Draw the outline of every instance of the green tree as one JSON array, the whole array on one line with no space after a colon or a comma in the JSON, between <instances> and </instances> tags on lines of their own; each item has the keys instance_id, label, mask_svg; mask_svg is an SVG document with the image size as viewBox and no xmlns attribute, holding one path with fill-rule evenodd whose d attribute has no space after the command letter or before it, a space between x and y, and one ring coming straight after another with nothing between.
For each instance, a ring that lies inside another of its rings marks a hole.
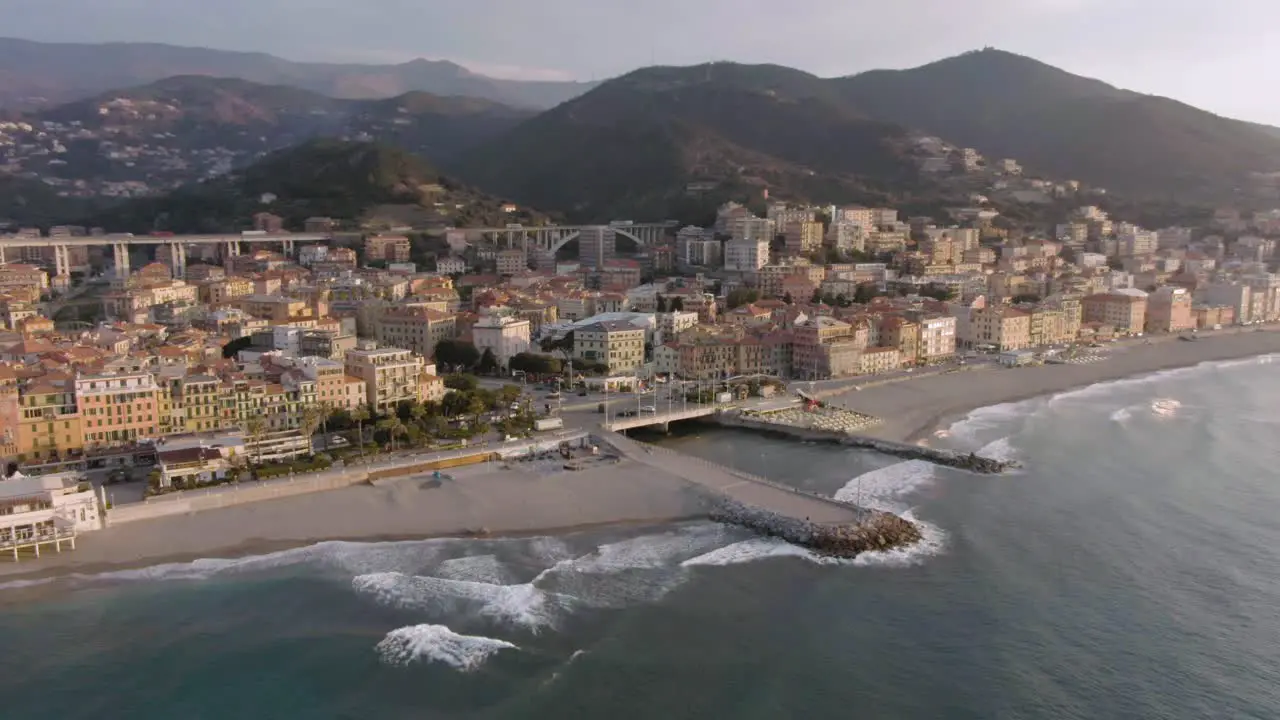
<instances>
[{"instance_id":1,"label":"green tree","mask_svg":"<svg viewBox=\"0 0 1280 720\"><path fill-rule=\"evenodd\" d=\"M666 296L659 295L657 298L656 312L663 313L668 311L667 300Z\"/></svg>"},{"instance_id":2,"label":"green tree","mask_svg":"<svg viewBox=\"0 0 1280 720\"><path fill-rule=\"evenodd\" d=\"M252 337L246 336L231 341L223 345L221 353L223 358L228 359L234 358L240 350L246 349L252 346Z\"/></svg>"},{"instance_id":3,"label":"green tree","mask_svg":"<svg viewBox=\"0 0 1280 720\"><path fill-rule=\"evenodd\" d=\"M251 471L256 475L256 470L261 454L261 443L265 436L267 429L266 419L260 415L251 415L243 422L243 429L250 446Z\"/></svg>"},{"instance_id":4,"label":"green tree","mask_svg":"<svg viewBox=\"0 0 1280 720\"><path fill-rule=\"evenodd\" d=\"M822 304L824 300L824 296L822 291L820 288L816 288L813 293L810 302L813 304Z\"/></svg>"},{"instance_id":5,"label":"green tree","mask_svg":"<svg viewBox=\"0 0 1280 720\"><path fill-rule=\"evenodd\" d=\"M671 299L670 304L670 310L673 312L679 312L684 310L683 297L678 296Z\"/></svg>"},{"instance_id":6,"label":"green tree","mask_svg":"<svg viewBox=\"0 0 1280 720\"><path fill-rule=\"evenodd\" d=\"M378 429L382 430L388 434L390 442L391 451L395 453L396 447L395 441L397 436L402 435L406 432L406 427L397 415L392 415L384 419L380 420L377 424Z\"/></svg>"},{"instance_id":7,"label":"green tree","mask_svg":"<svg viewBox=\"0 0 1280 720\"><path fill-rule=\"evenodd\" d=\"M522 394L522 390L519 386L507 384L503 386L499 392L499 401L502 407L507 407L519 400Z\"/></svg>"},{"instance_id":8,"label":"green tree","mask_svg":"<svg viewBox=\"0 0 1280 720\"><path fill-rule=\"evenodd\" d=\"M472 375L459 373L455 373L446 376L443 381L446 388L452 389L457 391L472 392L478 388L478 379Z\"/></svg>"},{"instance_id":9,"label":"green tree","mask_svg":"<svg viewBox=\"0 0 1280 720\"><path fill-rule=\"evenodd\" d=\"M472 343L454 339L445 339L438 342L434 350L434 356L436 361L450 368L471 369L481 359L481 355Z\"/></svg>"},{"instance_id":10,"label":"green tree","mask_svg":"<svg viewBox=\"0 0 1280 720\"><path fill-rule=\"evenodd\" d=\"M325 408L321 405L316 403L302 407L298 418L299 432L310 442L316 431L324 420L327 415Z\"/></svg>"},{"instance_id":11,"label":"green tree","mask_svg":"<svg viewBox=\"0 0 1280 720\"><path fill-rule=\"evenodd\" d=\"M350 414L352 420L357 424L358 434L358 441L361 451L361 455L363 458L364 451L365 437L363 433L363 423L371 419L372 415L368 405L362 404L353 409Z\"/></svg>"},{"instance_id":12,"label":"green tree","mask_svg":"<svg viewBox=\"0 0 1280 720\"><path fill-rule=\"evenodd\" d=\"M783 299L784 303L789 305L793 303L793 299L791 294L792 293L788 292L784 294Z\"/></svg>"},{"instance_id":13,"label":"green tree","mask_svg":"<svg viewBox=\"0 0 1280 720\"><path fill-rule=\"evenodd\" d=\"M853 300L854 303L863 304L870 303L873 299L882 295L878 287L873 283L862 283L857 286Z\"/></svg>"},{"instance_id":14,"label":"green tree","mask_svg":"<svg viewBox=\"0 0 1280 720\"><path fill-rule=\"evenodd\" d=\"M483 374L492 374L498 370L499 364L491 348L486 348L481 356L476 370Z\"/></svg>"},{"instance_id":15,"label":"green tree","mask_svg":"<svg viewBox=\"0 0 1280 720\"><path fill-rule=\"evenodd\" d=\"M548 353L557 352L567 359L572 356L574 348L574 332L571 330L563 336L559 338L549 337L543 339L541 343L541 347L543 351Z\"/></svg>"}]
</instances>

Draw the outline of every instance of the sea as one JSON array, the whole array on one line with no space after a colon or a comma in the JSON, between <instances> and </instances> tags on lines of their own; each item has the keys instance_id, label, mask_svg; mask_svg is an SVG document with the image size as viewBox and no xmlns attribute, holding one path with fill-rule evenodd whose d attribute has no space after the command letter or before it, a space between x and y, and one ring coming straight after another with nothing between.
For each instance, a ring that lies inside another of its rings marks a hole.
<instances>
[{"instance_id":1,"label":"sea","mask_svg":"<svg viewBox=\"0 0 1280 720\"><path fill-rule=\"evenodd\" d=\"M56 587L0 586L0 717L208 719L658 718L1061 719L1280 718L1280 359L1270 356L1169 371L973 411L930 441L1018 460L1023 468L1000 476L979 476L853 450L700 427L661 440L670 447L817 491L910 515L925 528L924 541L909 548L839 561L708 522L594 531L561 536L370 543L330 542L254 557L204 560L56 581Z\"/></svg>"}]
</instances>

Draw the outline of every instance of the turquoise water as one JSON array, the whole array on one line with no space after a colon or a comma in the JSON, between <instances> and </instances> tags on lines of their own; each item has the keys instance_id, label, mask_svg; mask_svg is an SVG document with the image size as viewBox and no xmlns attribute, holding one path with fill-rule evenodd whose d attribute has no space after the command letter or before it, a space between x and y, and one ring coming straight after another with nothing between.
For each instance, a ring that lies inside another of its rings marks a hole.
<instances>
[{"instance_id":1,"label":"turquoise water","mask_svg":"<svg viewBox=\"0 0 1280 720\"><path fill-rule=\"evenodd\" d=\"M671 447L912 515L926 527L926 541L913 549L841 563L823 562L798 549L705 523L545 538L364 544L330 543L253 559L169 566L77 581L60 593L0 606L0 705L6 718L52 713L61 718L766 718L820 716L872 718L1275 718L1280 714L1280 483L1277 479L1280 367L1265 358L1178 371L975 412L937 442L1017 457L1027 468L1010 476L980 477L831 448L715 430L672 438Z\"/></svg>"}]
</instances>

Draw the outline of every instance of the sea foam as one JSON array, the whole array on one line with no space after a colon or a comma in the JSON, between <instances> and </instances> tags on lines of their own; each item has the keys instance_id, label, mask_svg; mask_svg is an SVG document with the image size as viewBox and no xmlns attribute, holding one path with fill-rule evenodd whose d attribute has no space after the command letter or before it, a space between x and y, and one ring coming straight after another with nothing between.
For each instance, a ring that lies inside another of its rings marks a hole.
<instances>
[{"instance_id":1,"label":"sea foam","mask_svg":"<svg viewBox=\"0 0 1280 720\"><path fill-rule=\"evenodd\" d=\"M493 621L500 624L537 631L554 626L561 611L569 609L575 603L573 598L540 590L529 583L514 585L500 585L427 576L414 576L391 572L361 575L352 579L352 587L358 593L369 596L383 605L426 612L433 617L452 617L462 614Z\"/></svg>"},{"instance_id":2,"label":"sea foam","mask_svg":"<svg viewBox=\"0 0 1280 720\"><path fill-rule=\"evenodd\" d=\"M421 624L396 629L386 635L375 648L383 662L394 665L406 665L421 660L446 664L461 671L472 671L480 667L489 657L502 650L519 648L514 644L503 640L479 636L461 635L442 625Z\"/></svg>"}]
</instances>

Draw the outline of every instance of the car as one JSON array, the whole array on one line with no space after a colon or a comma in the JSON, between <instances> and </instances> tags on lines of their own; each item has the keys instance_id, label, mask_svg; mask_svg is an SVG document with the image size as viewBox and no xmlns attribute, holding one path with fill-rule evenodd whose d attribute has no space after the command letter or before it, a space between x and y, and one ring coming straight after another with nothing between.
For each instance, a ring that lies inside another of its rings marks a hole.
<instances>
[{"instance_id":1,"label":"car","mask_svg":"<svg viewBox=\"0 0 1280 720\"><path fill-rule=\"evenodd\" d=\"M633 417L637 415L637 411L627 409L629 410L623 410L618 412L616 416L619 417Z\"/></svg>"},{"instance_id":2,"label":"car","mask_svg":"<svg viewBox=\"0 0 1280 720\"><path fill-rule=\"evenodd\" d=\"M331 448L338 448L348 446L349 442L346 438L339 436L335 436L328 439L328 446Z\"/></svg>"},{"instance_id":3,"label":"car","mask_svg":"<svg viewBox=\"0 0 1280 720\"><path fill-rule=\"evenodd\" d=\"M641 413L649 413L656 414L656 408L652 405L644 405L639 408Z\"/></svg>"}]
</instances>

